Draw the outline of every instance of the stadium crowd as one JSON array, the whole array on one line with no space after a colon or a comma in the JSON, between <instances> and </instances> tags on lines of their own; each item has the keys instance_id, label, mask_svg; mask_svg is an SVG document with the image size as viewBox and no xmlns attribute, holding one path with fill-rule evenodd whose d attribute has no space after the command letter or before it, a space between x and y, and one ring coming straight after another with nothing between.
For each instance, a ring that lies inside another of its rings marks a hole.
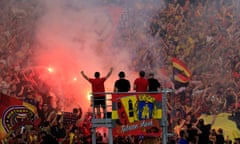
<instances>
[{"instance_id":1,"label":"stadium crowd","mask_svg":"<svg viewBox=\"0 0 240 144\"><path fill-rule=\"evenodd\" d=\"M119 35L125 38L119 38L117 43L122 40L129 47L133 47L132 51L137 55L133 58L135 70L143 69L146 71L154 72L161 83L163 88L174 88L171 79L173 74L172 67L171 58L175 57L184 62L193 74L187 86L173 94L169 94L168 105L169 125L172 127L168 129L177 135L169 143L174 143L185 136L184 134L188 133L187 141L192 144L196 143L203 144L199 142L206 133L208 139L214 144L217 143L219 135L223 135L224 141L227 141L227 137L224 133L224 129L211 129L210 126L206 132L198 125L204 125L203 121L199 121L198 117L203 114L214 115L225 112L232 113L232 117L236 122L239 129L240 127L240 118L235 118L240 110L240 50L239 46L240 40L240 32L237 30L240 28L239 5L239 1L231 0L177 0L165 1L164 6L153 5L144 0L137 3L136 7L131 14L137 15L134 20L130 21L129 26L123 31L119 31ZM80 109L76 108L71 113L61 114L57 114L58 106L52 107L51 103L52 97L51 89L45 82L41 81L39 72L33 69L29 69L32 63L30 57L34 55L30 45L33 43L35 20L40 14L41 9L35 3L20 1L12 1L2 0L0 3L0 87L1 93L17 98L35 105L38 109L39 121L28 125L24 125L25 130L21 131L22 127L18 127L8 135L6 139L7 143L40 143L82 143L89 143L91 140L90 124L91 114L82 114ZM138 137L114 138L115 143L145 143ZM97 134L97 142L101 143L105 135ZM64 121L64 115L73 121ZM193 130L195 135L189 137L191 133L187 132ZM141 21L147 21L151 21L149 25ZM234 143L240 143L236 140L230 140Z\"/></svg>"},{"instance_id":2,"label":"stadium crowd","mask_svg":"<svg viewBox=\"0 0 240 144\"><path fill-rule=\"evenodd\" d=\"M167 8L159 9L151 5L141 5L135 13L142 15L147 19L151 19L150 28L142 23L141 27L145 27L145 31L136 30L138 35L131 36L131 38L137 37L138 47L134 51L138 53L135 60L137 68L144 66L147 71L155 70L165 88L172 88L172 85L167 82L165 78L173 77L171 57L175 57L185 63L192 73L192 77L188 85L185 89L174 94L175 101L169 100L169 114L171 118L171 122L174 126L180 118L189 121L193 121L196 126L195 119L202 114L214 115L225 112L234 113L239 111L239 95L240 97L239 84L240 80L239 73L240 64L239 49L239 38L240 34L238 30L240 23L238 9L239 1L221 1L215 0L209 1L205 0L201 1L193 1L189 0L183 1L174 0L167 2ZM159 14L149 17L147 16L157 10ZM152 37L146 36L146 31L152 35ZM239 122L237 119L237 124L239 128ZM136 25L131 28L136 28Z\"/></svg>"}]
</instances>

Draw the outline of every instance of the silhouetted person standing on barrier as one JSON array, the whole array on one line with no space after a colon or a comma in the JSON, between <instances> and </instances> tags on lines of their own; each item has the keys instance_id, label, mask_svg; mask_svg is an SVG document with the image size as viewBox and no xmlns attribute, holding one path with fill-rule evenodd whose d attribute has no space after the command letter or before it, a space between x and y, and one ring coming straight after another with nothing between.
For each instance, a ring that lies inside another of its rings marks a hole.
<instances>
[{"instance_id":1,"label":"silhouetted person standing on barrier","mask_svg":"<svg viewBox=\"0 0 240 144\"><path fill-rule=\"evenodd\" d=\"M134 90L137 92L147 92L148 90L148 81L145 77L145 72L144 71L140 71L139 73L139 77L135 79L134 84Z\"/></svg>"},{"instance_id":2,"label":"silhouetted person standing on barrier","mask_svg":"<svg viewBox=\"0 0 240 144\"><path fill-rule=\"evenodd\" d=\"M101 115L101 113L100 108L101 106L104 112L105 115L106 113L106 95L104 94L105 90L104 82L109 78L112 73L113 69L112 67L106 76L101 78L100 76L100 72L95 72L94 76L96 77L94 78L88 78L82 70L81 72L82 76L88 81L91 83L92 87L93 98L93 102L94 108L98 109L97 110L97 114L99 118Z\"/></svg>"},{"instance_id":3,"label":"silhouetted person standing on barrier","mask_svg":"<svg viewBox=\"0 0 240 144\"><path fill-rule=\"evenodd\" d=\"M155 77L154 79L154 74L152 73L149 74L148 82L149 86L148 91L152 92L153 91L158 91L160 89L161 85L157 79Z\"/></svg>"},{"instance_id":4,"label":"silhouetted person standing on barrier","mask_svg":"<svg viewBox=\"0 0 240 144\"><path fill-rule=\"evenodd\" d=\"M114 92L128 92L130 89L130 84L129 80L125 79L125 74L122 70L120 73L119 71L118 77L119 75L119 79L115 82L114 87Z\"/></svg>"},{"instance_id":5,"label":"silhouetted person standing on barrier","mask_svg":"<svg viewBox=\"0 0 240 144\"><path fill-rule=\"evenodd\" d=\"M142 94L141 93L142 92L147 92L148 90L148 81L145 77L145 73L144 71L140 71L139 73L139 77L135 79L134 84L134 89L136 92L140 92L140 97L139 95L140 98ZM146 107L147 109L145 100L139 100L138 105L138 119L141 120L146 118L146 116L143 116L144 108L146 109Z\"/></svg>"}]
</instances>

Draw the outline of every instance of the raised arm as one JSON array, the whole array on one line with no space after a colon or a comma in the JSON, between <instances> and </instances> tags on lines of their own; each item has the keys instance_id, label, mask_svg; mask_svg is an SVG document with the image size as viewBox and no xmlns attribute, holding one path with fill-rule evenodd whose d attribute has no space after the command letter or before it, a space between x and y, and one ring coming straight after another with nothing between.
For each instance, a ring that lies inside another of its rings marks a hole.
<instances>
[{"instance_id":1,"label":"raised arm","mask_svg":"<svg viewBox=\"0 0 240 144\"><path fill-rule=\"evenodd\" d=\"M84 78L87 80L89 80L88 76L83 72L85 71L81 71L81 74L83 77Z\"/></svg>"},{"instance_id":2,"label":"raised arm","mask_svg":"<svg viewBox=\"0 0 240 144\"><path fill-rule=\"evenodd\" d=\"M111 76L113 69L111 66L109 73L108 71L108 74L104 77L107 79Z\"/></svg>"}]
</instances>

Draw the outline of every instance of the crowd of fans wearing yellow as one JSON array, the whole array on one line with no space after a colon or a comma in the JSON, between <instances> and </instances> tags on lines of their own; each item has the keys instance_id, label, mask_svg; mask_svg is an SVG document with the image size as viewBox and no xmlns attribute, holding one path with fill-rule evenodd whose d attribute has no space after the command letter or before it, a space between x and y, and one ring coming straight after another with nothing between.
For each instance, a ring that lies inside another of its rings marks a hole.
<instances>
[{"instance_id":1,"label":"crowd of fans wearing yellow","mask_svg":"<svg viewBox=\"0 0 240 144\"><path fill-rule=\"evenodd\" d=\"M189 84L183 92L174 94L174 102L171 98L168 103L170 120L169 123L175 125L180 120L190 119L193 121L203 114L212 115L217 115L223 113L234 113L239 111L239 99L240 93L239 89L240 83L239 71L240 67L239 42L239 38L240 34L238 30L239 26L239 1L235 1L213 0L214 1L204 0L195 1L189 0L174 0L170 1L166 1L167 8L163 8L158 5L153 5L149 2L143 1L137 5L133 15L135 15L134 24L128 27L131 31L126 34L125 30L121 36L130 41L126 47L135 47L132 51L137 53L133 60L135 65L134 68L139 69L144 69L147 71L153 71L161 82L162 86L166 88L171 88L174 86L169 82L173 76L171 59L174 57L185 63L192 73L192 76ZM150 27L141 19L142 17L151 22ZM239 129L239 120L237 124ZM150 33L152 36L148 37Z\"/></svg>"},{"instance_id":2,"label":"crowd of fans wearing yellow","mask_svg":"<svg viewBox=\"0 0 240 144\"><path fill-rule=\"evenodd\" d=\"M173 128L177 123L180 124L187 121L195 127L194 123L197 117L203 114L215 115L224 112L233 113L239 110L240 94L240 50L239 46L240 40L240 33L238 30L240 27L240 22L238 6L240 2L232 0L203 0L195 1L187 0L183 1L179 0L166 1L165 7L156 5L151 5L144 1L137 3L136 8L132 12L136 15L141 15L134 18L141 18L132 22L126 31L119 31L119 35L124 36L128 33L127 46L133 47L132 51L136 52L136 57L134 57L134 66L136 70L141 69L148 71L153 71L161 83L163 87L172 88L172 86L169 82L172 76L172 71L171 58L176 57L185 63L192 73L192 78L184 92L174 94L174 101L169 99L168 107L170 120L169 123ZM41 106L50 100L46 98L50 95L47 85L39 80L37 71L31 70L23 70L32 62L28 58L33 54L31 47L34 25L34 20L39 14L39 8L33 3L12 3L5 0L0 2L0 64L0 83L1 93L27 101L38 106ZM21 143L23 140L29 143L35 143L33 138L26 137L37 131L31 127L31 131L24 136L19 136L17 129L15 135L10 135L9 140ZM21 10L14 6L18 4L27 7ZM151 21L149 25L140 22L148 20ZM57 116L51 125L56 126ZM42 132L40 139L48 134ZM49 129L49 123L43 123ZM76 129L71 129L77 133L81 133ZM137 27L136 26L136 21L140 21ZM57 122L62 122L60 117ZM120 38L118 42L125 39ZM65 136L69 134L65 131ZM90 125L82 124L87 127Z\"/></svg>"}]
</instances>

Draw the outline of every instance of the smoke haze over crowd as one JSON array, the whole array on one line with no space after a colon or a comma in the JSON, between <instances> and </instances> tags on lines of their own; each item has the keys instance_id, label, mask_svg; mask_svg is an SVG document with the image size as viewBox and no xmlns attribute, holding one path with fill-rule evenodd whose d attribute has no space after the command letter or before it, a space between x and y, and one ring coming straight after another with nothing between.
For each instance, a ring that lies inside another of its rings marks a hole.
<instances>
[{"instance_id":1,"label":"smoke haze over crowd","mask_svg":"<svg viewBox=\"0 0 240 144\"><path fill-rule=\"evenodd\" d=\"M127 72L127 78L131 79L132 72L128 69L132 64L128 50L125 48L118 49L111 47L112 38L117 29L117 22L120 20L121 8L116 6L115 9L110 9L105 6L101 6L99 2L93 1L82 1L72 0L68 1L64 0L59 1L57 0L45 0L40 2L43 14L37 21L36 32L36 43L34 51L35 55L34 59L36 63L36 65L46 67L52 67L54 70L51 75L42 73L42 78L46 80L53 86L62 89L61 99L68 105L73 104L87 107L86 103L88 94L91 90L90 84L81 78L80 71L83 70L89 77L93 77L94 71L99 71L104 77L112 66L114 68L113 74L106 83L106 91L112 91L114 80L118 79L117 74L120 70Z\"/></svg>"},{"instance_id":2,"label":"smoke haze over crowd","mask_svg":"<svg viewBox=\"0 0 240 144\"><path fill-rule=\"evenodd\" d=\"M166 68L170 67L169 58L175 55L180 55L179 50L182 45L189 44L187 47L195 46L197 48L192 48L191 53L188 53L187 49L183 49L186 54L184 57L187 62L190 69L194 69L193 74L199 78L202 77L202 72L213 73L218 68L224 73L223 63L227 58L223 56L226 52L232 54L236 51L235 45L225 46L222 38L226 38L230 41L237 42L232 37L237 37L238 33L233 35L234 28L237 24L230 21L224 21L226 26L214 27L219 24L219 20L214 21L209 26L207 22L216 15L216 11L220 9L221 5L217 5L219 1L213 1L216 5L216 9L210 13L211 9L199 10L202 17L189 17L190 25L187 20L183 22L177 21L180 28L176 28L174 33L168 32L168 35L177 37L178 43L175 49L168 39L163 42L158 36L152 36L149 28L153 17L165 16L162 12L166 5L164 0L144 0L140 1L134 0L130 1L124 0L106 1L88 0L90 1L80 0L42 0L40 1L32 1L34 7L29 10L33 13L38 12L33 19L35 26L27 28L34 32L33 42L31 49L33 54L32 63L26 64L29 67L40 69L47 69L52 68L51 72L47 71L40 74L41 78L53 87L53 91L58 92L57 96L61 98L67 106L74 102L78 103L87 100L88 94L91 90L90 84L81 77L80 72L82 69L89 77L93 77L94 71L99 71L104 77L110 68L114 67L113 74L106 83L106 91L112 91L114 81L118 79L117 74L122 70L126 72L127 77L133 84L133 79L136 79L138 70L144 70L147 72L154 72L157 78L162 82L171 81L172 73ZM11 12L24 15L26 8L22 5L25 1L17 1L13 0L2 8L7 9L11 5L15 5ZM167 27L175 27L171 20L160 17L160 29L167 29ZM230 9L232 14L238 18L237 12L239 7L239 2L231 8L228 7L228 1L224 0L224 9ZM184 30L184 25L191 26L192 31ZM191 37L195 38L193 44L188 41L187 37ZM217 82L220 75L210 76ZM208 57L212 57L206 65L202 64ZM198 39L206 42L204 46L200 45ZM165 75L160 69L167 69ZM220 36L216 35L216 29L220 34ZM209 51L206 55L206 49L210 47ZM176 14L183 15L176 10ZM206 40L201 36L206 35ZM213 30L208 33L209 28ZM19 52L23 51L21 46ZM198 26L199 22L203 25ZM226 47L223 51L222 47Z\"/></svg>"}]
</instances>

